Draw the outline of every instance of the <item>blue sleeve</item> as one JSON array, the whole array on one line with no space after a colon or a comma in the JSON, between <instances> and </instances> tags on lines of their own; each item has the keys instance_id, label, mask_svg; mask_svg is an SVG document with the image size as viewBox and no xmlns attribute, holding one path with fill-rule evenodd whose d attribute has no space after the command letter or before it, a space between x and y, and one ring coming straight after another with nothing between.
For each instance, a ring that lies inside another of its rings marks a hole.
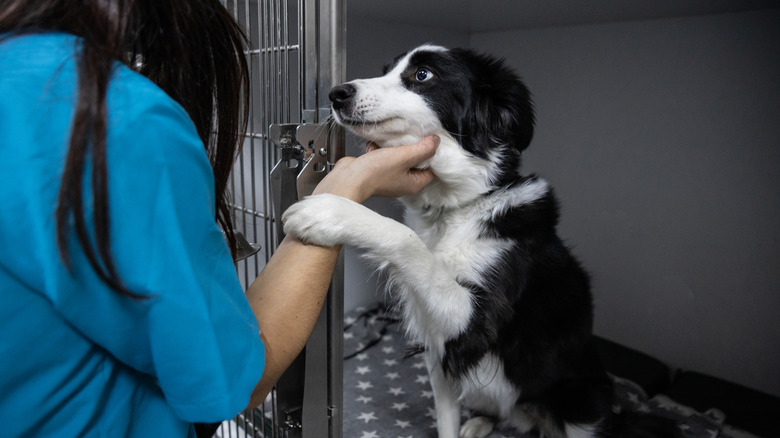
<instances>
[{"instance_id":1,"label":"blue sleeve","mask_svg":"<svg viewBox=\"0 0 780 438\"><path fill-rule=\"evenodd\" d=\"M124 297L107 288L93 273L74 238L70 242L73 270L69 272L61 267L52 267L56 284L50 288L54 304L66 319L82 333L122 362L139 371L153 376L176 415L187 421L218 421L230 418L247 406L251 392L261 377L264 365L264 348L259 336L258 325L240 285L224 237L215 222L213 175L205 151L192 123L183 109L156 88L136 83L131 79L116 81L109 95L109 192L112 252L121 278L129 289L149 297L141 300Z\"/></svg>"}]
</instances>

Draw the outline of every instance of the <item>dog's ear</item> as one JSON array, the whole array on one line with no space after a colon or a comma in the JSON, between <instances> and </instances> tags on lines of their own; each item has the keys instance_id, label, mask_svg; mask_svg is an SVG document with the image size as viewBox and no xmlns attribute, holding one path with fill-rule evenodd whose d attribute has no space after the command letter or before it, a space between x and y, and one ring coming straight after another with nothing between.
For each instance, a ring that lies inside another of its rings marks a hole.
<instances>
[{"instance_id":1,"label":"dog's ear","mask_svg":"<svg viewBox=\"0 0 780 438\"><path fill-rule=\"evenodd\" d=\"M473 122L471 133L475 142L485 145L491 144L495 146L511 148L519 153L528 147L533 136L535 118L530 92L522 80L501 60L490 56L469 51L454 52L455 56L461 57L471 65L472 78Z\"/></svg>"}]
</instances>

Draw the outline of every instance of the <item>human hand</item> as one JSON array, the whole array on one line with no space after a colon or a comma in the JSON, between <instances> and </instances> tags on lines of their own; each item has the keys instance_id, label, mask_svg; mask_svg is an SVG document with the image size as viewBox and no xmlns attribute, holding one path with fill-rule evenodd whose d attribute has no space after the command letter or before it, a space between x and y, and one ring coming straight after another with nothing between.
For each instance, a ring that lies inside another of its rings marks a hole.
<instances>
[{"instance_id":1,"label":"human hand","mask_svg":"<svg viewBox=\"0 0 780 438\"><path fill-rule=\"evenodd\" d=\"M382 196L395 197L414 194L433 181L435 177L430 169L415 169L419 164L433 156L440 141L438 136L424 137L418 144L388 148L379 148L370 144L367 149L367 153L359 157L345 157L338 161L334 167L315 189L313 194L331 193L361 203L372 196Z\"/></svg>"}]
</instances>

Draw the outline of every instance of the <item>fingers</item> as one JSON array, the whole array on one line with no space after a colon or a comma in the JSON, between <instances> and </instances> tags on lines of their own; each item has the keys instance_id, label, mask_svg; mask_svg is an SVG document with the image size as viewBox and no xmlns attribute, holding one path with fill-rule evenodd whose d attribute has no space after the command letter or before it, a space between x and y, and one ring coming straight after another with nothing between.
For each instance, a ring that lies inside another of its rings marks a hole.
<instances>
[{"instance_id":1,"label":"fingers","mask_svg":"<svg viewBox=\"0 0 780 438\"><path fill-rule=\"evenodd\" d=\"M430 158L433 157L440 142L440 138L434 135L423 138L418 144L406 146L408 150L406 157L407 158L406 163L408 163L409 167L413 167Z\"/></svg>"},{"instance_id":2,"label":"fingers","mask_svg":"<svg viewBox=\"0 0 780 438\"><path fill-rule=\"evenodd\" d=\"M411 168L423 161L432 157L435 153L440 141L440 137L436 135L432 135L423 138L421 141L415 144L400 146L393 148L383 148L389 151L383 153L390 154L395 154L404 158L403 162ZM370 141L366 145L366 154L382 149L377 143ZM394 152L389 152L391 150Z\"/></svg>"},{"instance_id":3,"label":"fingers","mask_svg":"<svg viewBox=\"0 0 780 438\"><path fill-rule=\"evenodd\" d=\"M435 177L434 173L429 169L413 169L409 171L409 177L410 185L409 190L410 194L412 193L416 193L426 186L434 181Z\"/></svg>"},{"instance_id":4,"label":"fingers","mask_svg":"<svg viewBox=\"0 0 780 438\"><path fill-rule=\"evenodd\" d=\"M421 147L424 148L425 153L430 154L429 158L434 154L437 148L441 141L440 137L437 135L432 135L423 138L420 142Z\"/></svg>"},{"instance_id":5,"label":"fingers","mask_svg":"<svg viewBox=\"0 0 780 438\"><path fill-rule=\"evenodd\" d=\"M435 179L431 170L420 170L415 167L434 156L440 140L439 136L429 136L415 144L390 148L382 148L370 141L366 147L367 153L359 157L345 157L339 160L331 171L315 189L313 193L333 193L361 203L370 196L390 196L395 197L416 193Z\"/></svg>"},{"instance_id":6,"label":"fingers","mask_svg":"<svg viewBox=\"0 0 780 438\"><path fill-rule=\"evenodd\" d=\"M368 142L366 145L366 153L367 153L371 152L380 148L376 143L372 142Z\"/></svg>"}]
</instances>

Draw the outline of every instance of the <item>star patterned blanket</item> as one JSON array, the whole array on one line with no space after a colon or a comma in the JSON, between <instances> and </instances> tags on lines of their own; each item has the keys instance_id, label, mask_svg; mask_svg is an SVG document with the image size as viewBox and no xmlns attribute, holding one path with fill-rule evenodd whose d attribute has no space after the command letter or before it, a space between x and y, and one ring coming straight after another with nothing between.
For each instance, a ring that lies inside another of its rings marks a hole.
<instances>
[{"instance_id":1,"label":"star patterned blanket","mask_svg":"<svg viewBox=\"0 0 780 438\"><path fill-rule=\"evenodd\" d=\"M378 308L368 310L359 307L345 316L344 349L344 412L343 438L436 438L434 402L427 371L420 355L406 358L411 345L407 344L397 320ZM662 395L649 398L639 386L628 380L614 377L616 384L616 410L631 410L649 412L678 420L686 438L758 438L753 435L726 425L723 413L714 409L702 413L681 405ZM521 434L511 428L494 430L487 438L538 438L536 432ZM465 421L475 413L464 410L462 416Z\"/></svg>"}]
</instances>

